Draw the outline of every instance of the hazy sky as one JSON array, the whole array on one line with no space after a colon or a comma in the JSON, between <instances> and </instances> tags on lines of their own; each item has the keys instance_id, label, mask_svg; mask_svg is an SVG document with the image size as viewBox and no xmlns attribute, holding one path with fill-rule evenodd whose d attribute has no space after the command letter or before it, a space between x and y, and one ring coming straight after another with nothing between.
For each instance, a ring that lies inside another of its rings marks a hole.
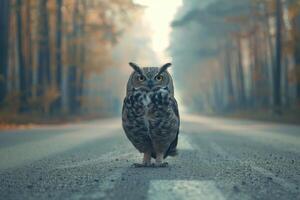
<instances>
[{"instance_id":1,"label":"hazy sky","mask_svg":"<svg viewBox=\"0 0 300 200\"><path fill-rule=\"evenodd\" d=\"M147 7L145 11L144 16L147 25L149 23L149 28L152 32L151 36L152 44L153 51L156 53L160 63L172 62L171 56L167 54L166 49L168 48L170 41L170 34L172 29L170 25L174 18L178 8L182 5L182 0L134 0L135 3L143 5ZM182 103L182 99L178 90L175 94L177 100L181 111L185 110L184 106ZM172 75L172 68L168 70ZM176 87L176 82L175 85Z\"/></svg>"},{"instance_id":2,"label":"hazy sky","mask_svg":"<svg viewBox=\"0 0 300 200\"><path fill-rule=\"evenodd\" d=\"M182 5L182 0L162 0L164 1L158 0L134 0L134 2L143 5L147 7L144 16L147 23L149 27L152 32L151 37L153 50L156 52L161 63L167 62L171 60L170 56L166 53L166 49L169 44L169 38L171 30L170 23L171 23L178 8Z\"/></svg>"}]
</instances>

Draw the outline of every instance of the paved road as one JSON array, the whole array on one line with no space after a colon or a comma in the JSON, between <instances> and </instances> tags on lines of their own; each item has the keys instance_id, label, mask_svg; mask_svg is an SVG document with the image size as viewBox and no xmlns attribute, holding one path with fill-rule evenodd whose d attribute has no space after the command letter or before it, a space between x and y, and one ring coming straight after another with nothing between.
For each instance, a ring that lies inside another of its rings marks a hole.
<instances>
[{"instance_id":1,"label":"paved road","mask_svg":"<svg viewBox=\"0 0 300 200\"><path fill-rule=\"evenodd\" d=\"M130 164L140 161L141 155L131 146L123 133L119 120L110 120L96 121L74 125L57 126L11 131L1 131L0 136L0 199L116 199L128 199L132 200L149 199L193 199L217 200L230 199L300 199L300 127L283 125L267 124L250 121L245 121L189 116L184 116L179 144L179 155L174 158L167 158L170 166L166 168L133 168Z\"/></svg>"}]
</instances>

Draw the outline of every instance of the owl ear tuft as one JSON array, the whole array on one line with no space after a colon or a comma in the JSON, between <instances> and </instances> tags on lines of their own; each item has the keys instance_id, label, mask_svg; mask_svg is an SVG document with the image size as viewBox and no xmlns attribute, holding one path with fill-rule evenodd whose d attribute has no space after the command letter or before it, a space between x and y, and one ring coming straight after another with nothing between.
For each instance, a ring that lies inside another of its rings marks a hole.
<instances>
[{"instance_id":1,"label":"owl ear tuft","mask_svg":"<svg viewBox=\"0 0 300 200\"><path fill-rule=\"evenodd\" d=\"M162 73L168 69L166 68L168 68L173 64L169 63L167 63L163 65L160 69L158 75Z\"/></svg>"},{"instance_id":2,"label":"owl ear tuft","mask_svg":"<svg viewBox=\"0 0 300 200\"><path fill-rule=\"evenodd\" d=\"M140 74L142 75L143 73L141 69L137 64L130 62L129 63L129 64L134 70L135 71Z\"/></svg>"}]
</instances>

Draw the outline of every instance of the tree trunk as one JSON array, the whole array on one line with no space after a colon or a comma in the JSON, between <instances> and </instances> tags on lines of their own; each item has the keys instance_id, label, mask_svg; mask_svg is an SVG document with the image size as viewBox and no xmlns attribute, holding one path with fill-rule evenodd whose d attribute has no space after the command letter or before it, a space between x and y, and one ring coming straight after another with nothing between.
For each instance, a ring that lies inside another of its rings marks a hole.
<instances>
[{"instance_id":1,"label":"tree trunk","mask_svg":"<svg viewBox=\"0 0 300 200\"><path fill-rule=\"evenodd\" d=\"M77 77L77 107L80 108L81 108L82 104L82 99L84 87L84 80L85 76L84 72L85 64L85 56L86 58L85 51L85 42L83 41L81 41L79 49L79 63ZM85 35L86 15L87 9L86 1L84 0L81 1L82 11L80 19L80 27L79 25L80 32L80 36L82 39L86 36Z\"/></svg>"},{"instance_id":2,"label":"tree trunk","mask_svg":"<svg viewBox=\"0 0 300 200\"><path fill-rule=\"evenodd\" d=\"M26 70L26 74L27 96L32 96L32 90L31 92L32 84L32 47L31 28L31 0L26 0L25 15L26 21L24 35L24 43L25 47L24 51L25 55Z\"/></svg>"},{"instance_id":3,"label":"tree trunk","mask_svg":"<svg viewBox=\"0 0 300 200\"><path fill-rule=\"evenodd\" d=\"M241 43L241 38L238 38L237 40L237 44L238 50L237 48L238 54L238 69L237 67L238 73L237 71L238 75L239 90L240 95L239 100L240 106L243 106L246 102L245 87L244 74L243 59Z\"/></svg>"},{"instance_id":4,"label":"tree trunk","mask_svg":"<svg viewBox=\"0 0 300 200\"><path fill-rule=\"evenodd\" d=\"M0 3L0 103L2 103L6 95L6 89L8 62L8 42L9 20L9 14L10 6L9 4L10 0L1 0Z\"/></svg>"},{"instance_id":5,"label":"tree trunk","mask_svg":"<svg viewBox=\"0 0 300 200\"><path fill-rule=\"evenodd\" d=\"M282 26L282 5L281 0L276 0L276 59L274 73L274 110L278 114L282 113L281 112L281 103L282 105L281 98L281 72L282 52L282 36L281 32Z\"/></svg>"},{"instance_id":6,"label":"tree trunk","mask_svg":"<svg viewBox=\"0 0 300 200\"><path fill-rule=\"evenodd\" d=\"M71 58L73 58L74 59L70 60L71 64L68 68L68 73L67 71L68 77L68 96L69 104L68 102L69 107L69 111L74 113L78 109L77 102L77 74L78 76L77 70L79 62L78 62L80 59L78 55L79 47L78 42L73 42L78 40L79 36L79 24L78 26L79 20L79 13L80 11L79 6L79 2L78 0L74 2L73 14L72 19L73 31L72 31L70 39L71 41L69 53Z\"/></svg>"},{"instance_id":7,"label":"tree trunk","mask_svg":"<svg viewBox=\"0 0 300 200\"><path fill-rule=\"evenodd\" d=\"M294 35L294 58L296 70L297 88L297 101L299 106L300 104L300 14L299 14L293 19L292 23Z\"/></svg>"},{"instance_id":8,"label":"tree trunk","mask_svg":"<svg viewBox=\"0 0 300 200\"><path fill-rule=\"evenodd\" d=\"M47 4L47 0L40 0L38 8L39 8L39 13L38 34L38 41L39 45L38 50L39 48L38 55L38 94L39 96L43 95L47 87L49 86L50 82L50 78L51 74L50 69L50 58L49 37L49 32L48 15Z\"/></svg>"},{"instance_id":9,"label":"tree trunk","mask_svg":"<svg viewBox=\"0 0 300 200\"><path fill-rule=\"evenodd\" d=\"M23 33L22 14L22 2L21 0L17 0L16 3L16 15L17 35L17 48L19 59L18 57L19 63L19 67L20 87L20 93L21 91L20 98L21 105L20 110L21 112L25 111L26 107L26 101L28 94L27 88L26 73L26 69L25 56L23 46L23 41L24 43L23 37Z\"/></svg>"},{"instance_id":10,"label":"tree trunk","mask_svg":"<svg viewBox=\"0 0 300 200\"><path fill-rule=\"evenodd\" d=\"M63 35L62 28L62 8L63 0L56 0L56 44L56 86L60 94L55 104L55 110L60 110L62 106L62 78L63 74L62 65L62 33Z\"/></svg>"},{"instance_id":11,"label":"tree trunk","mask_svg":"<svg viewBox=\"0 0 300 200\"><path fill-rule=\"evenodd\" d=\"M232 74L231 70L232 64L231 57L231 53L230 55L231 50L228 44L225 50L225 66L224 64L225 70L225 78L227 82L228 97L229 99L228 109L231 110L233 107L235 102L234 93L232 78Z\"/></svg>"},{"instance_id":12,"label":"tree trunk","mask_svg":"<svg viewBox=\"0 0 300 200\"><path fill-rule=\"evenodd\" d=\"M273 88L274 82L273 84L274 79L273 74L274 76L274 68L275 64L274 55L274 43L272 39L272 35L270 31L271 30L270 21L269 22L270 16L269 11L267 6L268 5L264 4L264 24L263 22L264 30L264 34L266 46L266 53L265 51L267 67L266 71L268 83L268 91L269 95L268 99L269 105L272 105L274 98L274 86Z\"/></svg>"}]
</instances>

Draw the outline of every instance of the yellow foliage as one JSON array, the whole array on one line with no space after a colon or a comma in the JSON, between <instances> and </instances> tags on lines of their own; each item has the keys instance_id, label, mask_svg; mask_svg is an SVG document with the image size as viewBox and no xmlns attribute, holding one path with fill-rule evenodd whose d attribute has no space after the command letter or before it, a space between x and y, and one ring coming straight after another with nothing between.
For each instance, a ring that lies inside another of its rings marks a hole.
<instances>
[{"instance_id":1,"label":"yellow foliage","mask_svg":"<svg viewBox=\"0 0 300 200\"><path fill-rule=\"evenodd\" d=\"M57 88L52 86L51 86L47 88L46 88L45 92L41 99L42 101L42 103L43 109L46 114L49 113L51 104L57 100L57 99L60 95L60 94Z\"/></svg>"},{"instance_id":2,"label":"yellow foliage","mask_svg":"<svg viewBox=\"0 0 300 200\"><path fill-rule=\"evenodd\" d=\"M17 113L19 111L21 104L20 98L21 96L21 92L17 91L12 91L8 93L5 98L3 104L4 102L5 107L2 107L6 110L8 110L13 113Z\"/></svg>"},{"instance_id":3,"label":"yellow foliage","mask_svg":"<svg viewBox=\"0 0 300 200\"><path fill-rule=\"evenodd\" d=\"M292 20L296 17L299 16L300 10L300 2L298 1L299 2L295 2L295 3L290 5L288 8L288 15L290 20Z\"/></svg>"}]
</instances>

